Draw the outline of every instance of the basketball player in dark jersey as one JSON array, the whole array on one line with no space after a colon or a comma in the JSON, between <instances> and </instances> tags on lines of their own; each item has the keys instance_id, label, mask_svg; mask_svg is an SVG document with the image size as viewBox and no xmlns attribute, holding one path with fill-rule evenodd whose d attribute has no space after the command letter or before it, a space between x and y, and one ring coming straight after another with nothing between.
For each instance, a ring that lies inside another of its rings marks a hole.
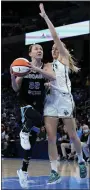
<instances>
[{"instance_id":1,"label":"basketball player in dark jersey","mask_svg":"<svg viewBox=\"0 0 90 190\"><path fill-rule=\"evenodd\" d=\"M22 188L28 188L28 178L27 180L28 175L27 170L29 163L30 155L30 151L32 151L32 147L34 146L37 136L35 132L33 131L31 132L32 136L30 140L29 136L30 138L30 131L33 126L37 126L38 127L42 126L43 120L43 108L44 102L45 90L44 86L45 80L44 78L51 80L53 80L55 79L55 75L52 69L50 67L50 71L48 68L48 73L45 65L44 67L41 61L43 57L43 50L41 46L37 44L36 44L29 46L29 56L31 57L32 61L30 64L32 64L32 69L29 74L23 77L15 77L12 72L11 68L10 68L12 84L12 88L15 89L13 90L19 93L20 102L21 106L21 112L23 128L20 133L20 141L21 145L24 150L24 157L23 164L21 169L17 171L17 173L19 177L19 181ZM31 141L31 145L30 143Z\"/></svg>"}]
</instances>

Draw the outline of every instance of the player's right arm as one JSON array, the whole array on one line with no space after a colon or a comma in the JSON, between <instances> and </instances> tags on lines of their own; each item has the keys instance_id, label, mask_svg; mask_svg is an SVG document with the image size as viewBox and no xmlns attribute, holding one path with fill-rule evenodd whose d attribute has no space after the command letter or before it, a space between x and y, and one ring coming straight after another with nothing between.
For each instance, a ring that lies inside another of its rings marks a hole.
<instances>
[{"instance_id":1,"label":"player's right arm","mask_svg":"<svg viewBox=\"0 0 90 190\"><path fill-rule=\"evenodd\" d=\"M21 87L23 77L16 77L14 76L11 68L10 67L11 80L12 87L15 92L19 91Z\"/></svg>"},{"instance_id":2,"label":"player's right arm","mask_svg":"<svg viewBox=\"0 0 90 190\"><path fill-rule=\"evenodd\" d=\"M69 56L69 53L64 46L64 45L60 39L60 38L57 34L56 30L54 26L47 15L45 11L44 7L42 3L39 4L41 5L39 5L41 13L40 14L41 17L44 18L45 21L50 31L55 44L56 44L57 47L60 54L60 56L61 54L63 58L64 56L66 60Z\"/></svg>"},{"instance_id":3,"label":"player's right arm","mask_svg":"<svg viewBox=\"0 0 90 190\"><path fill-rule=\"evenodd\" d=\"M12 76L11 77L12 87L15 92L19 91L21 87L23 77L16 77L16 79L14 75Z\"/></svg>"}]
</instances>

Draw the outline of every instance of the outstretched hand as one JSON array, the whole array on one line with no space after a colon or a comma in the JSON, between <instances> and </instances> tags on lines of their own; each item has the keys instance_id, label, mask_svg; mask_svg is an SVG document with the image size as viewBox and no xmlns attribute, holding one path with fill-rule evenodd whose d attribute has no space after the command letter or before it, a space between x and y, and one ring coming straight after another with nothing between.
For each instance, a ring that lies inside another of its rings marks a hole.
<instances>
[{"instance_id":1,"label":"outstretched hand","mask_svg":"<svg viewBox=\"0 0 90 190\"><path fill-rule=\"evenodd\" d=\"M40 14L39 12L40 16L44 18L46 14L45 12L43 3L40 3L39 7L41 12Z\"/></svg>"}]
</instances>

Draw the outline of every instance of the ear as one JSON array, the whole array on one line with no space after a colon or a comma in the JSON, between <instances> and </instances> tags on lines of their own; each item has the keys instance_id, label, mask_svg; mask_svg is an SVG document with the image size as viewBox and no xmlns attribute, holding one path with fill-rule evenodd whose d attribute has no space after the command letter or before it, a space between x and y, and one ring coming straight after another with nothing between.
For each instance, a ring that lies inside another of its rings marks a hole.
<instances>
[{"instance_id":1,"label":"ear","mask_svg":"<svg viewBox=\"0 0 90 190\"><path fill-rule=\"evenodd\" d=\"M29 54L30 58L32 54L30 51Z\"/></svg>"}]
</instances>

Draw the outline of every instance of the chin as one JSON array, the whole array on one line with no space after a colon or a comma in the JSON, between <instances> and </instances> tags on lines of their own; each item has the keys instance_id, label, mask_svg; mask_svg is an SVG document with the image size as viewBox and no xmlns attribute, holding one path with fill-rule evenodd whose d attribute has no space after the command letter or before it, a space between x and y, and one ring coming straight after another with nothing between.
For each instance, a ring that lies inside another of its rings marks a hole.
<instances>
[{"instance_id":1,"label":"chin","mask_svg":"<svg viewBox=\"0 0 90 190\"><path fill-rule=\"evenodd\" d=\"M39 56L35 59L43 59L41 58L43 57Z\"/></svg>"},{"instance_id":2,"label":"chin","mask_svg":"<svg viewBox=\"0 0 90 190\"><path fill-rule=\"evenodd\" d=\"M53 59L57 59L57 57L55 56L53 56Z\"/></svg>"}]
</instances>

